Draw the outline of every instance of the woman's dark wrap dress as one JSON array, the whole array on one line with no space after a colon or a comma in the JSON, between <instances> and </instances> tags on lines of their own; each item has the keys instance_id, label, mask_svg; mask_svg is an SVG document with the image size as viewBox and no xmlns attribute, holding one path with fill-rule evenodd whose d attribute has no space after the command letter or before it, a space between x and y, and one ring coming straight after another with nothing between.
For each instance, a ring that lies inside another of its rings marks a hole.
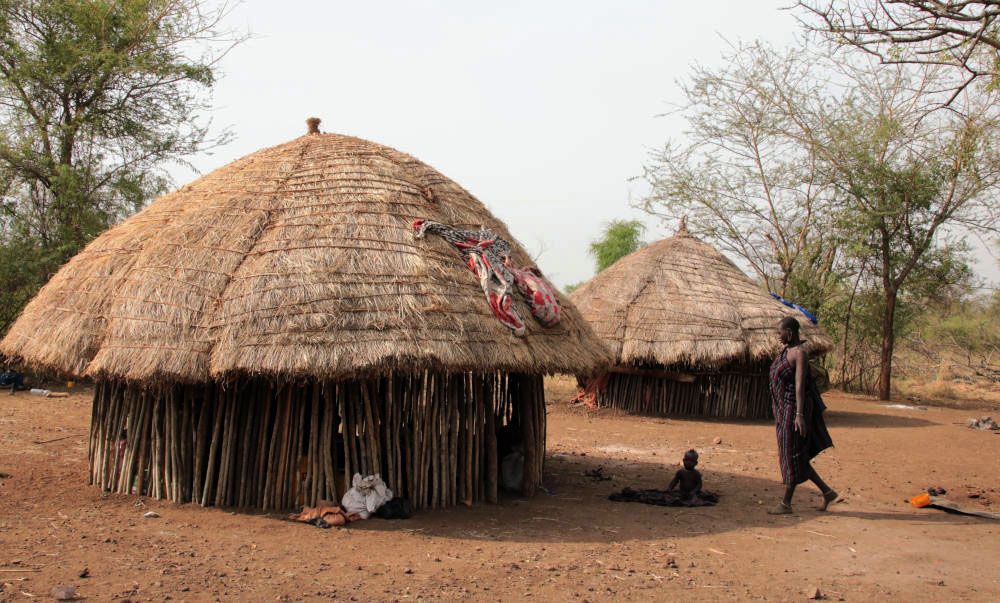
<instances>
[{"instance_id":1,"label":"woman's dark wrap dress","mask_svg":"<svg viewBox=\"0 0 1000 603\"><path fill-rule=\"evenodd\" d=\"M803 413L807 428L807 436L803 437L795 430L796 401L794 368L787 360L787 346L773 362L770 369L770 383L772 398L772 408L775 419L780 471L784 485L798 484L808 480L809 461L822 451L834 445L826 427L823 415L826 408L808 370L805 373L806 383Z\"/></svg>"}]
</instances>

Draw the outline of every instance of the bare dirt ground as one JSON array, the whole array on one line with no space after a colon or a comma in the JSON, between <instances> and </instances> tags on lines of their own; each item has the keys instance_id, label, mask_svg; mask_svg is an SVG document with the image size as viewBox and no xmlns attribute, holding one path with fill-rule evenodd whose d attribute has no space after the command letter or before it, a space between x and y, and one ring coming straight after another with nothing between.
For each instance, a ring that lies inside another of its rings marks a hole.
<instances>
[{"instance_id":1,"label":"bare dirt ground","mask_svg":"<svg viewBox=\"0 0 1000 603\"><path fill-rule=\"evenodd\" d=\"M455 599L498 600L747 600L803 601L818 588L827 600L1000 600L1000 522L910 508L903 499L929 485L945 486L953 500L979 508L1000 508L1000 435L967 429L962 423L978 412L943 408L899 409L836 393L828 394L828 422L837 447L819 456L815 466L845 498L827 514L811 510L820 497L806 486L797 495L795 516L773 517L764 513L780 494L773 429L770 424L653 419L567 407L568 381L550 381L546 493L529 500L506 497L499 505L424 512L407 521L372 520L329 530L282 521L278 515L251 515L99 492L86 484L86 436L89 418L89 390L59 400L0 393L0 472L10 475L0 480L0 600L49 599L53 586L72 585L89 600L291 600L329 598L348 600ZM608 494L625 486L663 487L689 446L701 450L706 487L722 494L719 507L694 509L666 508L607 501ZM582 474L601 467L613 481L593 481ZM162 517L143 519L153 509Z\"/></svg>"}]
</instances>

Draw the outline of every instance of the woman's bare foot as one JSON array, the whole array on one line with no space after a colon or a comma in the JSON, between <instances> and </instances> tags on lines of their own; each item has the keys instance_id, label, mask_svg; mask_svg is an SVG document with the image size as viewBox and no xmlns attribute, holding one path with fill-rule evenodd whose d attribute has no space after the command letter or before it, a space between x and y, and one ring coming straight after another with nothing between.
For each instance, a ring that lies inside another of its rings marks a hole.
<instances>
[{"instance_id":1,"label":"woman's bare foot","mask_svg":"<svg viewBox=\"0 0 1000 603\"><path fill-rule=\"evenodd\" d=\"M771 515L777 515L792 514L792 507L780 501L776 506L771 509L767 510L767 513Z\"/></svg>"},{"instance_id":2,"label":"woman's bare foot","mask_svg":"<svg viewBox=\"0 0 1000 603\"><path fill-rule=\"evenodd\" d=\"M830 504L836 501L839 496L837 492L831 489L824 493L823 494L823 504L817 509L820 511L826 511L829 505Z\"/></svg>"}]
</instances>

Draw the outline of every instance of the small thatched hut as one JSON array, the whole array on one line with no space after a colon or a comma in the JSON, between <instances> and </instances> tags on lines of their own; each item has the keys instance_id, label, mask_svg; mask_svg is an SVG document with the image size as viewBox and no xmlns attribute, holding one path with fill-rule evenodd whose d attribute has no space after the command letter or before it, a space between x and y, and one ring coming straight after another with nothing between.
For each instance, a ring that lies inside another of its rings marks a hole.
<instances>
[{"instance_id":1,"label":"small thatched hut","mask_svg":"<svg viewBox=\"0 0 1000 603\"><path fill-rule=\"evenodd\" d=\"M743 273L717 249L689 234L683 223L675 236L654 243L616 262L574 291L569 297L614 354L616 363L612 371L590 383L589 389L599 406L615 407L641 414L749 418L770 417L768 370L773 355L780 349L775 326L783 316L795 316L802 323L802 336L810 342L811 353L824 353L831 345L830 339L798 312L778 302Z\"/></svg>"},{"instance_id":2,"label":"small thatched hut","mask_svg":"<svg viewBox=\"0 0 1000 603\"><path fill-rule=\"evenodd\" d=\"M308 135L246 156L162 198L97 238L60 270L26 308L0 345L0 351L31 365L96 380L89 453L91 482L107 490L213 505L280 510L341 497L353 473L380 473L389 486L421 509L497 499L499 455L508 440L524 445L524 493L531 494L541 478L545 446L544 373L593 371L611 359L573 306L563 300L558 323L544 327L517 290L501 308L524 318L520 336L499 321L461 250L441 236L415 237L414 221L429 220L471 230L486 228L507 241L511 265L531 267L531 258L476 198L432 168L399 151L353 137L320 133L313 118Z\"/></svg>"}]
</instances>

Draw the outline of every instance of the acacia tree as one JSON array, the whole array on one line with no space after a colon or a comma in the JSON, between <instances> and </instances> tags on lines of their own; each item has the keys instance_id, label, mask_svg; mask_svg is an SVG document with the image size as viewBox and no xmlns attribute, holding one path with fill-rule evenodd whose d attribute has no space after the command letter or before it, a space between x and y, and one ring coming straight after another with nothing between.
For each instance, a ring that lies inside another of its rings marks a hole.
<instances>
[{"instance_id":1,"label":"acacia tree","mask_svg":"<svg viewBox=\"0 0 1000 603\"><path fill-rule=\"evenodd\" d=\"M650 211L666 216L693 215L697 229L749 263L768 284L780 290L793 284L824 298L850 287L844 324L844 347L856 299L869 311L872 299L879 300L879 396L888 399L900 308L927 278L958 278L964 272L944 268L961 264L961 249L943 236L950 227L985 232L995 225L998 209L989 196L1000 188L1000 164L994 142L1000 134L992 92L954 97L948 110L941 110L944 77L939 69L900 65L888 67L854 57L816 53L800 47L783 55L763 46L739 49L733 65L716 71L699 70L688 89L689 143L685 147L669 146L646 170L653 192L643 205Z\"/></svg>"},{"instance_id":2,"label":"acacia tree","mask_svg":"<svg viewBox=\"0 0 1000 603\"><path fill-rule=\"evenodd\" d=\"M820 152L838 192L832 208L836 213L836 225L852 257L869 263L882 298L880 365L878 396L889 400L894 345L897 333L896 322L901 297L914 290L931 275L936 275L938 287L949 284L949 276L959 278L966 272L955 269L955 258L962 250L942 232L950 226L989 233L996 223L999 209L992 196L1000 190L1000 151L995 142L1000 133L993 94L960 97L949 111L926 111L940 89L934 68L916 73L902 66L890 69L859 66L853 68L855 83L819 127L803 126L801 136ZM803 118L803 125L816 122Z\"/></svg>"},{"instance_id":3,"label":"acacia tree","mask_svg":"<svg viewBox=\"0 0 1000 603\"><path fill-rule=\"evenodd\" d=\"M824 221L829 217L823 208L830 202L834 189L815 147L801 141L794 118L784 106L808 107L823 100L825 81L820 76L820 58L798 47L781 52L759 43L737 46L723 56L723 67L717 70L696 66L688 79L680 83L686 99L680 111L687 124L684 141L670 141L650 159L643 172L651 193L639 204L645 211L669 221L686 218L689 231L714 241L725 251L742 259L770 289L816 310L838 278L833 270L838 244Z\"/></svg>"},{"instance_id":4,"label":"acacia tree","mask_svg":"<svg viewBox=\"0 0 1000 603\"><path fill-rule=\"evenodd\" d=\"M836 208L839 226L842 232L859 233L850 240L854 256L871 258L874 272L878 277L883 301L880 368L878 392L880 399L889 400L896 318L900 297L922 273L934 273L950 262L940 232L949 225L960 225L967 230L989 231L997 221L997 206L992 197L1000 187L1000 161L994 141L1000 133L996 117L991 114L992 97L965 101L962 112L940 111L928 114L919 109L919 99L935 89L932 77L914 81L904 69L873 79L873 85L859 88L816 143L822 147L842 195Z\"/></svg>"},{"instance_id":5,"label":"acacia tree","mask_svg":"<svg viewBox=\"0 0 1000 603\"><path fill-rule=\"evenodd\" d=\"M985 78L995 82L1000 70L1000 0L798 0L796 6L800 9L808 28L832 35L837 42L860 49L876 57L883 63L895 64L945 65L959 68L962 78L952 83L953 92L944 102L951 103L975 79Z\"/></svg>"},{"instance_id":6,"label":"acacia tree","mask_svg":"<svg viewBox=\"0 0 1000 603\"><path fill-rule=\"evenodd\" d=\"M206 12L198 0L0 0L0 275L5 284L1 302L0 331L4 329L26 299L63 263L99 232L164 191L170 182L163 166L227 140L228 134L209 137L209 122L198 117L208 106L208 93L215 82L217 61L241 38L219 28L229 9L225 4Z\"/></svg>"}]
</instances>

